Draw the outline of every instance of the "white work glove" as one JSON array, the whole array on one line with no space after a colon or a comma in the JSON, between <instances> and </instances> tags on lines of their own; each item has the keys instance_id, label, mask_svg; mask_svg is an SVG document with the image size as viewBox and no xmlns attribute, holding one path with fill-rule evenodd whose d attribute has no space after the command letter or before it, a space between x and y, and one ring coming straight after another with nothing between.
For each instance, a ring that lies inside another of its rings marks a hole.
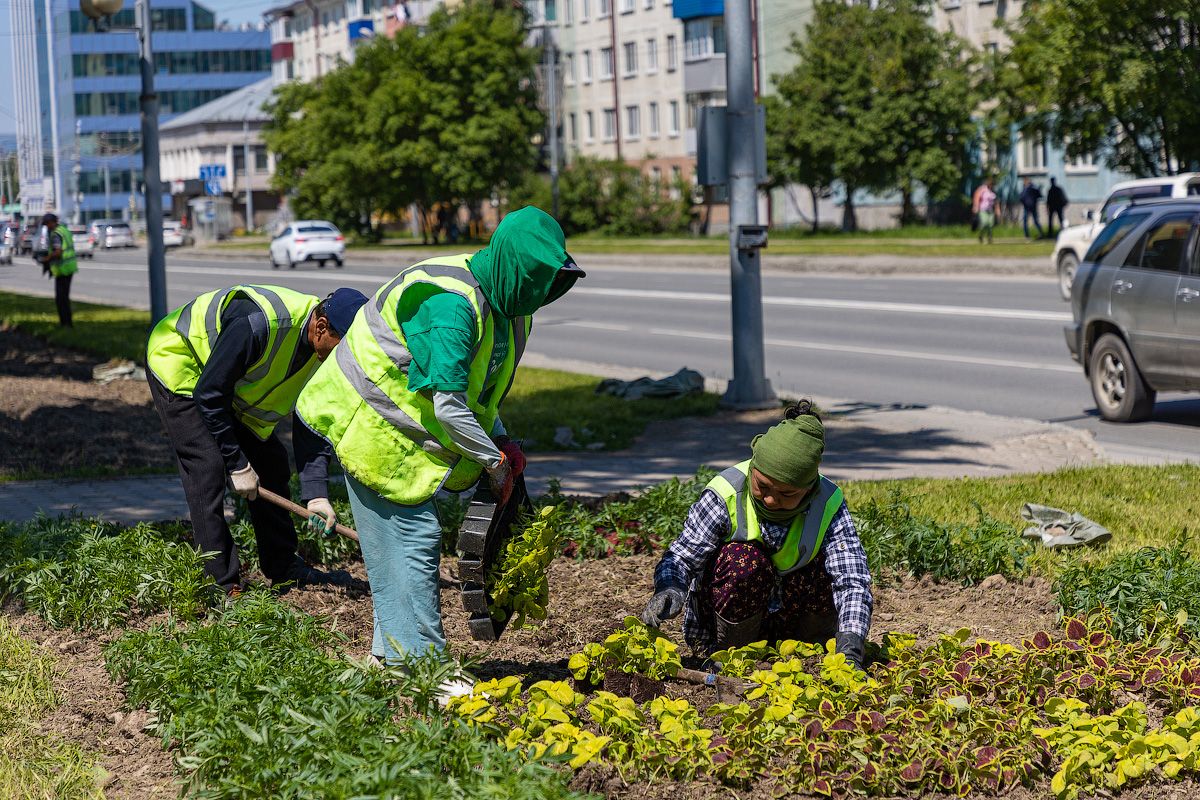
<instances>
[{"instance_id":1,"label":"white work glove","mask_svg":"<svg viewBox=\"0 0 1200 800\"><path fill-rule=\"evenodd\" d=\"M245 468L230 473L230 482L234 492L248 500L254 500L258 497L259 478L252 466L248 464Z\"/></svg>"},{"instance_id":2,"label":"white work glove","mask_svg":"<svg viewBox=\"0 0 1200 800\"><path fill-rule=\"evenodd\" d=\"M328 498L320 497L311 500L306 504L307 510L312 513L307 523L309 528L315 533L322 533L326 535L333 533L337 522L336 513Z\"/></svg>"}]
</instances>

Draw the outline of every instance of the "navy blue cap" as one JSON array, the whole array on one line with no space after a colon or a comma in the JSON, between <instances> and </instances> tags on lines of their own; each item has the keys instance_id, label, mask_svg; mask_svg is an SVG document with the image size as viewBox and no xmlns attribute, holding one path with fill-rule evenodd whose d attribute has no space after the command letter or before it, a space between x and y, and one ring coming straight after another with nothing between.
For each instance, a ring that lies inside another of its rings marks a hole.
<instances>
[{"instance_id":1,"label":"navy blue cap","mask_svg":"<svg viewBox=\"0 0 1200 800\"><path fill-rule=\"evenodd\" d=\"M323 302L325 315L329 322L331 329L340 337L344 337L359 309L367 302L368 298L357 290L349 288L339 288L330 294Z\"/></svg>"}]
</instances>

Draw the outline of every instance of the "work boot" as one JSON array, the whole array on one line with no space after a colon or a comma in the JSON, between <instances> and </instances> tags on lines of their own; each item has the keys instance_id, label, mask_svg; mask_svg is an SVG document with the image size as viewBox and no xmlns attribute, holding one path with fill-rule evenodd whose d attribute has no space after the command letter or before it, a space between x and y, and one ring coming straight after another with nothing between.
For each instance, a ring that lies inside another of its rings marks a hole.
<instances>
[{"instance_id":1,"label":"work boot","mask_svg":"<svg viewBox=\"0 0 1200 800\"><path fill-rule=\"evenodd\" d=\"M724 649L742 647L757 641L761 638L759 634L765 617L765 612L761 612L743 621L733 622L725 619L719 614L714 613L716 621L716 649Z\"/></svg>"}]
</instances>

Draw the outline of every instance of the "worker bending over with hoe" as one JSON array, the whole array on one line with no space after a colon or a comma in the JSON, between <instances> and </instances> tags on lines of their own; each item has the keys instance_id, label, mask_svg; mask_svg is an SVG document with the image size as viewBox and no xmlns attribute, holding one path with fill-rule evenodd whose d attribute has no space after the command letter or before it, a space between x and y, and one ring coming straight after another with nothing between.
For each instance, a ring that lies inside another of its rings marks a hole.
<instances>
[{"instance_id":1,"label":"worker bending over with hoe","mask_svg":"<svg viewBox=\"0 0 1200 800\"><path fill-rule=\"evenodd\" d=\"M777 641L789 639L814 642L835 638L837 650L861 670L873 605L867 560L841 490L818 472L824 447L824 427L807 400L788 409L785 420L753 439L751 458L725 470L713 479L690 510L682 533L668 548L655 570L655 592L641 618L653 628L684 611L683 630L688 644L700 655L761 640Z\"/></svg>"},{"instance_id":2,"label":"worker bending over with hoe","mask_svg":"<svg viewBox=\"0 0 1200 800\"><path fill-rule=\"evenodd\" d=\"M236 595L242 588L238 555L224 515L226 475L234 492L247 499L257 541L261 570L273 584L310 582L316 575L296 556L297 534L289 513L257 497L259 486L288 497L291 470L287 451L273 429L293 411L301 389L342 338L366 297L355 289L340 288L324 299L276 286L242 285L203 294L161 319L150 334L147 356L148 378L153 400L175 451L198 549L215 554L205 563L205 570L228 595ZM328 531L334 529L334 511L327 501L309 508L326 518Z\"/></svg>"},{"instance_id":3,"label":"worker bending over with hoe","mask_svg":"<svg viewBox=\"0 0 1200 800\"><path fill-rule=\"evenodd\" d=\"M520 447L506 436L498 411L512 384L536 310L564 295L583 273L566 251L563 232L552 216L528 206L504 217L485 248L476 253L432 258L408 268L377 292L355 319L333 359L322 366L300 396L296 412L300 421L333 447L345 471L351 505L372 592L374 611L373 656L389 663L406 654L421 655L447 646L439 609L439 569L441 529L433 497L441 489L459 493L474 486L485 472L498 502L506 501L526 461ZM469 690L469 684L457 680L442 688L448 693ZM325 487L302 483L306 500ZM297 425L297 459L304 473L301 433ZM308 458L327 459L330 451L314 448Z\"/></svg>"}]
</instances>

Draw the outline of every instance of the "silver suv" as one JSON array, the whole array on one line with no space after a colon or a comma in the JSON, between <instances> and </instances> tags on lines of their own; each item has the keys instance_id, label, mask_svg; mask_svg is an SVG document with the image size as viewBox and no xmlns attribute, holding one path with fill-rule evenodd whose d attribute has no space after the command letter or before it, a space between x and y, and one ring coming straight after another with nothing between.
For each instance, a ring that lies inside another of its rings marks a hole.
<instances>
[{"instance_id":1,"label":"silver suv","mask_svg":"<svg viewBox=\"0 0 1200 800\"><path fill-rule=\"evenodd\" d=\"M1088 249L1073 282L1071 298L1073 321L1064 331L1072 357L1082 364L1101 416L1110 421L1139 421L1150 417L1158 390L1200 390L1200 198L1131 203L1105 226Z\"/></svg>"}]
</instances>

